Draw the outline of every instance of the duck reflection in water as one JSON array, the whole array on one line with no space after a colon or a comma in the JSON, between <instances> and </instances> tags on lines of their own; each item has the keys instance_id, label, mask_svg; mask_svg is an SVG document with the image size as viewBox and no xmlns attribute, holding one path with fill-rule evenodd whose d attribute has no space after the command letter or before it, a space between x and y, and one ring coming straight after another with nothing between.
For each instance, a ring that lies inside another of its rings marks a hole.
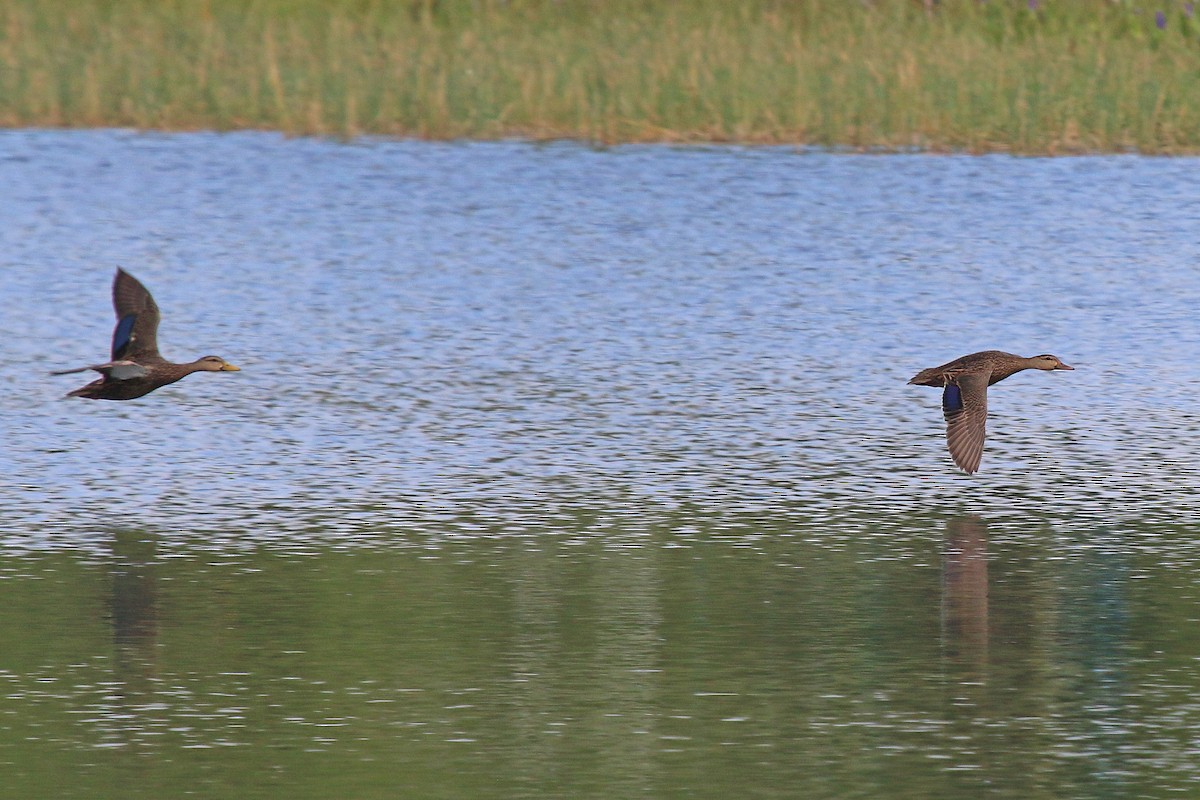
<instances>
[{"instance_id":1,"label":"duck reflection in water","mask_svg":"<svg viewBox=\"0 0 1200 800\"><path fill-rule=\"evenodd\" d=\"M989 629L987 541L986 523L976 515L966 515L951 519L947 524L944 550L942 592L942 625L944 646L949 657L963 665L972 665L981 669L986 666L988 654Z\"/></svg>"},{"instance_id":2,"label":"duck reflection in water","mask_svg":"<svg viewBox=\"0 0 1200 800\"><path fill-rule=\"evenodd\" d=\"M156 539L145 531L122 530L115 532L112 544L111 585L109 609L114 641L115 670L119 693L129 702L135 702L153 692L159 626L158 603L158 579L156 569Z\"/></svg>"}]
</instances>

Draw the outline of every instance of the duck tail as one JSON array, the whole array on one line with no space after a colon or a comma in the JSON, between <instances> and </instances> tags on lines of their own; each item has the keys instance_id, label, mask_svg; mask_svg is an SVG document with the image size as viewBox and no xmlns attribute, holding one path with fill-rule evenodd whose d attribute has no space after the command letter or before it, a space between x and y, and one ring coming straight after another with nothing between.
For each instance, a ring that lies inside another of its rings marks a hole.
<instances>
[{"instance_id":1,"label":"duck tail","mask_svg":"<svg viewBox=\"0 0 1200 800\"><path fill-rule=\"evenodd\" d=\"M99 399L96 393L103 380L97 380L71 391L67 393L64 397L79 397L89 399Z\"/></svg>"},{"instance_id":2,"label":"duck tail","mask_svg":"<svg viewBox=\"0 0 1200 800\"><path fill-rule=\"evenodd\" d=\"M908 385L922 385L940 387L944 386L944 378L942 373L936 368L928 368L920 372L908 381Z\"/></svg>"}]
</instances>

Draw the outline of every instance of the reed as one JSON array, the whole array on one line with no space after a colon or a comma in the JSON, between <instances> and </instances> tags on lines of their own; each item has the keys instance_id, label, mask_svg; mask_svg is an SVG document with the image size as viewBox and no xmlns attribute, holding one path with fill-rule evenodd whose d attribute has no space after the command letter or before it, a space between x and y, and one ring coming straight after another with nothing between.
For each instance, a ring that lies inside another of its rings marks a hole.
<instances>
[{"instance_id":1,"label":"reed","mask_svg":"<svg viewBox=\"0 0 1200 800\"><path fill-rule=\"evenodd\" d=\"M879 149L919 149L1047 153L1089 151L1200 152L1200 23L1187 3L1098 0L946 0L931 7L909 0L411 0L3 0L0 4L0 126L114 126L156 129L277 129L293 134L349 136L372 134L437 138L568 137L596 141L730 141Z\"/></svg>"}]
</instances>

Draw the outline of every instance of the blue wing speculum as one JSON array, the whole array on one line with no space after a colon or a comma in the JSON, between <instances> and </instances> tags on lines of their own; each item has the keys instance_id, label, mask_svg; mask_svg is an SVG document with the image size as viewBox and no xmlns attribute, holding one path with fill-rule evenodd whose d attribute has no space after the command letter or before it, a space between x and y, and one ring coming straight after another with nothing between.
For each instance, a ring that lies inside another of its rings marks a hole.
<instances>
[{"instance_id":1,"label":"blue wing speculum","mask_svg":"<svg viewBox=\"0 0 1200 800\"><path fill-rule=\"evenodd\" d=\"M951 383L947 383L945 387L942 402L944 413L960 412L963 408L963 403L961 390L958 385Z\"/></svg>"},{"instance_id":2,"label":"blue wing speculum","mask_svg":"<svg viewBox=\"0 0 1200 800\"><path fill-rule=\"evenodd\" d=\"M121 360L132 342L132 332L137 318L137 314L127 314L118 321L113 334L111 356L113 361Z\"/></svg>"}]
</instances>

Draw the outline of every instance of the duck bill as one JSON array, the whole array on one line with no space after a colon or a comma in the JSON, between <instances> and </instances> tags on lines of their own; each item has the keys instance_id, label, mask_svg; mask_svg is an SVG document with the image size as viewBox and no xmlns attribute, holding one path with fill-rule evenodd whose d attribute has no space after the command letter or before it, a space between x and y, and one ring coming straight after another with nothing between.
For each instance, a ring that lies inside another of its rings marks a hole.
<instances>
[{"instance_id":1,"label":"duck bill","mask_svg":"<svg viewBox=\"0 0 1200 800\"><path fill-rule=\"evenodd\" d=\"M1066 364L1060 363L1053 369L1058 370L1068 370L1073 371L1075 368Z\"/></svg>"},{"instance_id":2,"label":"duck bill","mask_svg":"<svg viewBox=\"0 0 1200 800\"><path fill-rule=\"evenodd\" d=\"M234 364L226 363L221 366L221 371L239 371L242 369Z\"/></svg>"}]
</instances>

